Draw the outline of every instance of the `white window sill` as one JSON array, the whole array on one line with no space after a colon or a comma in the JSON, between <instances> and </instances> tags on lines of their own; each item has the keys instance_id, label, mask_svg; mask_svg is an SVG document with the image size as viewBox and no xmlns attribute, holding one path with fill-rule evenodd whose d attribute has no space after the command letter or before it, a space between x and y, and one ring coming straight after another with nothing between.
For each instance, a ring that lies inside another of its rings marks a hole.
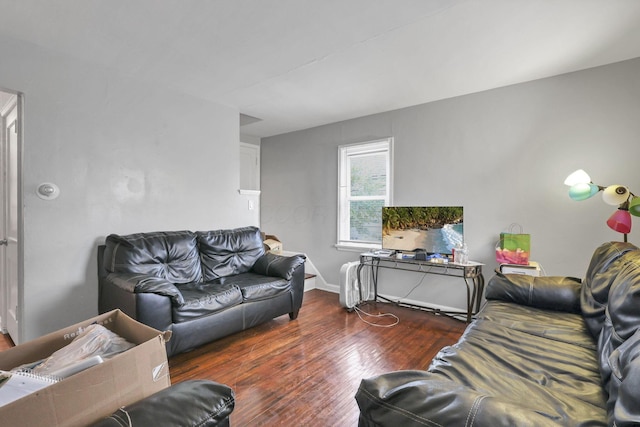
<instances>
[{"instance_id":1,"label":"white window sill","mask_svg":"<svg viewBox=\"0 0 640 427\"><path fill-rule=\"evenodd\" d=\"M365 252L373 250L381 250L381 244L375 244L353 243L340 243L335 245L335 249L342 251L361 252Z\"/></svg>"}]
</instances>

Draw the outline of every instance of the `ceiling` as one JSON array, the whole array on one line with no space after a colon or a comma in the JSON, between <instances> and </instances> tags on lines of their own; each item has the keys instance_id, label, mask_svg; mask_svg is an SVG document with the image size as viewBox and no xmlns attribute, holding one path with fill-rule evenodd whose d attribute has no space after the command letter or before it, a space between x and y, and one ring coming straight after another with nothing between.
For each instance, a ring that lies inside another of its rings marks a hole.
<instances>
[{"instance_id":1,"label":"ceiling","mask_svg":"<svg viewBox=\"0 0 640 427\"><path fill-rule=\"evenodd\" d=\"M243 134L264 137L541 78L633 58L640 57L640 0L180 0L0 0L0 37L11 37L108 68L119 74L146 82L153 82L181 92L237 108L240 113L260 120L247 120L240 130Z\"/></svg>"}]
</instances>

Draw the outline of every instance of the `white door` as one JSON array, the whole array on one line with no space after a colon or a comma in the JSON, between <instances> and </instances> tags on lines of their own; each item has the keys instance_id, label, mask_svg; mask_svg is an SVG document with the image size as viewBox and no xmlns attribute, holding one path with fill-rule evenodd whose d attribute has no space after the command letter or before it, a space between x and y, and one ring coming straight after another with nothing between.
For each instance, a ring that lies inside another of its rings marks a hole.
<instances>
[{"instance_id":1,"label":"white door","mask_svg":"<svg viewBox=\"0 0 640 427\"><path fill-rule=\"evenodd\" d=\"M15 95L12 101L8 103L2 112L3 133L1 159L2 157L2 170L0 187L2 192L2 210L0 243L1 241L0 258L2 269L0 276L0 287L3 297L1 313L3 330L7 331L16 345L20 342L20 317L19 308L20 304L19 277L19 227L21 211L20 207L19 178L21 129L20 118L21 97Z\"/></svg>"},{"instance_id":2,"label":"white door","mask_svg":"<svg viewBox=\"0 0 640 427\"><path fill-rule=\"evenodd\" d=\"M260 190L260 147L256 145L244 143L240 142L240 189L247 190Z\"/></svg>"}]
</instances>

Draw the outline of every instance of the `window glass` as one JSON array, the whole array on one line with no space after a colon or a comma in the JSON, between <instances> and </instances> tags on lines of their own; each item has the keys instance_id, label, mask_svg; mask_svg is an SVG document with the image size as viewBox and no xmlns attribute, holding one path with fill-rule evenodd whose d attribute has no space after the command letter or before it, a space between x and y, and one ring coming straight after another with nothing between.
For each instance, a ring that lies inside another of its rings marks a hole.
<instances>
[{"instance_id":1,"label":"window glass","mask_svg":"<svg viewBox=\"0 0 640 427\"><path fill-rule=\"evenodd\" d=\"M359 144L349 145L339 147L339 179L338 246L380 247L382 238L381 233L382 228L381 215L382 206L387 206L391 204L392 153L392 138Z\"/></svg>"},{"instance_id":2,"label":"window glass","mask_svg":"<svg viewBox=\"0 0 640 427\"><path fill-rule=\"evenodd\" d=\"M386 167L387 157L387 153L373 153L375 154L357 155L352 157L350 166L351 182L351 196L386 196L386 182L387 172Z\"/></svg>"}]
</instances>

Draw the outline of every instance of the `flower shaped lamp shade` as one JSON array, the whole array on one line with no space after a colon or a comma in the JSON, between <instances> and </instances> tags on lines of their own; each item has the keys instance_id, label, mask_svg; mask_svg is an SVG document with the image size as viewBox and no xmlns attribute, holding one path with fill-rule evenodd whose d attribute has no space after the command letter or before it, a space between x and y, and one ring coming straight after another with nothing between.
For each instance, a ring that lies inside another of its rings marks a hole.
<instances>
[{"instance_id":1,"label":"flower shaped lamp shade","mask_svg":"<svg viewBox=\"0 0 640 427\"><path fill-rule=\"evenodd\" d=\"M601 191L603 200L606 204L619 207L609 218L606 222L609 227L615 231L624 234L624 241L627 242L627 235L631 230L631 215L640 216L640 197L635 196L626 186L620 185L610 185L606 187L594 184L591 180L590 176L583 170L579 169L568 176L564 183L569 186L569 196L572 200L579 201L589 199Z\"/></svg>"},{"instance_id":2,"label":"flower shaped lamp shade","mask_svg":"<svg viewBox=\"0 0 640 427\"><path fill-rule=\"evenodd\" d=\"M582 169L578 169L567 177L564 182L565 185L572 186L577 184L590 183L591 179L589 175Z\"/></svg>"},{"instance_id":3,"label":"flower shaped lamp shade","mask_svg":"<svg viewBox=\"0 0 640 427\"><path fill-rule=\"evenodd\" d=\"M640 197L633 197L630 202L628 208L629 212L633 215L636 216L640 216Z\"/></svg>"},{"instance_id":4,"label":"flower shaped lamp shade","mask_svg":"<svg viewBox=\"0 0 640 427\"><path fill-rule=\"evenodd\" d=\"M609 227L614 230L620 233L626 234L630 233L631 229L631 216L628 210L620 209L614 212L606 222Z\"/></svg>"},{"instance_id":5,"label":"flower shaped lamp shade","mask_svg":"<svg viewBox=\"0 0 640 427\"><path fill-rule=\"evenodd\" d=\"M605 203L613 206L617 206L624 203L628 201L630 192L629 192L628 188L620 185L610 185L603 190L602 198Z\"/></svg>"}]
</instances>

